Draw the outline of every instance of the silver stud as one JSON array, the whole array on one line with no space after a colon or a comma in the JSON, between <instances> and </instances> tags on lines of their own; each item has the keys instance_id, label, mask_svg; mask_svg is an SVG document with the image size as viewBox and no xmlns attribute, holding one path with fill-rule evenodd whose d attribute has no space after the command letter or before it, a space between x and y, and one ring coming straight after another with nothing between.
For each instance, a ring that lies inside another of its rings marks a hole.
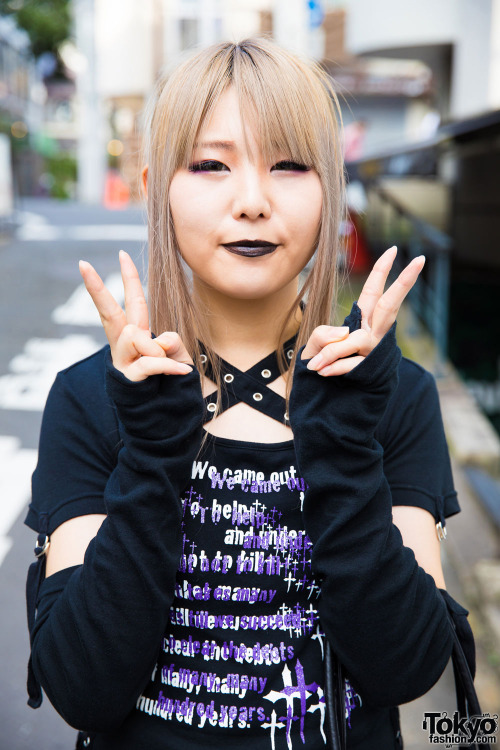
<instances>
[{"instance_id":1,"label":"silver stud","mask_svg":"<svg viewBox=\"0 0 500 750\"><path fill-rule=\"evenodd\" d=\"M294 351L295 350L291 349L287 351L287 355L288 359L291 359L293 355Z\"/></svg>"},{"instance_id":2,"label":"silver stud","mask_svg":"<svg viewBox=\"0 0 500 750\"><path fill-rule=\"evenodd\" d=\"M289 419L288 412L285 412L284 417L285 421L289 421Z\"/></svg>"},{"instance_id":3,"label":"silver stud","mask_svg":"<svg viewBox=\"0 0 500 750\"><path fill-rule=\"evenodd\" d=\"M253 399L256 401L260 401L263 399L263 395L262 394L257 392L253 394Z\"/></svg>"},{"instance_id":4,"label":"silver stud","mask_svg":"<svg viewBox=\"0 0 500 750\"><path fill-rule=\"evenodd\" d=\"M228 373L224 375L224 380L226 383L230 383L234 381L234 375L230 373Z\"/></svg>"},{"instance_id":5,"label":"silver stud","mask_svg":"<svg viewBox=\"0 0 500 750\"><path fill-rule=\"evenodd\" d=\"M207 355L203 354L200 354L200 360L204 365L207 361Z\"/></svg>"},{"instance_id":6,"label":"silver stud","mask_svg":"<svg viewBox=\"0 0 500 750\"><path fill-rule=\"evenodd\" d=\"M216 403L209 403L207 406L207 410L211 412L215 412L217 408L217 407Z\"/></svg>"},{"instance_id":7,"label":"silver stud","mask_svg":"<svg viewBox=\"0 0 500 750\"><path fill-rule=\"evenodd\" d=\"M268 369L264 369L261 373L262 377L267 378L271 377L272 372Z\"/></svg>"}]
</instances>

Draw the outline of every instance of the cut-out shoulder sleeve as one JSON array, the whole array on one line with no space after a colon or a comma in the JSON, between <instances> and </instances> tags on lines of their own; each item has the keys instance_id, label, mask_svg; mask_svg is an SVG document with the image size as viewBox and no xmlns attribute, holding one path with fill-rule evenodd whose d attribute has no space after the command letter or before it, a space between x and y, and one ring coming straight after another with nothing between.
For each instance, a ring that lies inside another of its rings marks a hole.
<instances>
[{"instance_id":1,"label":"cut-out shoulder sleeve","mask_svg":"<svg viewBox=\"0 0 500 750\"><path fill-rule=\"evenodd\" d=\"M32 529L39 531L40 512L48 513L49 536L57 526L73 517L96 513L106 513L103 496L106 484L116 464L118 452L121 445L116 411L105 390L105 367L104 362L106 348L59 373L50 391L43 417L40 437L38 461L32 480L32 498L25 522Z\"/></svg>"},{"instance_id":2,"label":"cut-out shoulder sleeve","mask_svg":"<svg viewBox=\"0 0 500 750\"><path fill-rule=\"evenodd\" d=\"M391 490L393 505L410 505L426 509L444 526L444 519L461 511L454 486L449 454L443 425L437 388L433 375L418 364L402 357L399 367L399 380L398 385L378 426L375 436L383 448L383 469Z\"/></svg>"}]
</instances>

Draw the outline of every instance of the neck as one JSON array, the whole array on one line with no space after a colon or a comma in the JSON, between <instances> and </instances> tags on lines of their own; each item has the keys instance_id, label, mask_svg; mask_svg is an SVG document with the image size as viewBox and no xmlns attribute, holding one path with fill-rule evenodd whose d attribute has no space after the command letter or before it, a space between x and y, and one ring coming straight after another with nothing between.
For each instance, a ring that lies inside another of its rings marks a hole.
<instances>
[{"instance_id":1,"label":"neck","mask_svg":"<svg viewBox=\"0 0 500 750\"><path fill-rule=\"evenodd\" d=\"M194 293L202 310L206 311L206 320L212 348L224 359L239 367L248 367L277 348L279 336L285 320L286 314L296 297L298 288L298 279L293 280L287 287L272 295L258 299L244 299L230 298L202 284L194 278ZM285 328L285 340L291 338L298 330L302 316L300 307Z\"/></svg>"}]
</instances>

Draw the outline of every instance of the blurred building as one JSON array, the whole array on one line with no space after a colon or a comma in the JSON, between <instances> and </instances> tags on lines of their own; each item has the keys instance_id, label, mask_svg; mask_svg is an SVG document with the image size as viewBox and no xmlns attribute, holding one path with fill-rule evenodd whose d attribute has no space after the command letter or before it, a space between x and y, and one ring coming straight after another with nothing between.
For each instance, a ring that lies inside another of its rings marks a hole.
<instances>
[{"instance_id":1,"label":"blurred building","mask_svg":"<svg viewBox=\"0 0 500 750\"><path fill-rule=\"evenodd\" d=\"M348 0L347 47L352 53L366 57L374 56L400 60L412 59L424 62L432 72L434 81L433 92L435 106L444 119L464 118L488 110L500 107L500 4L495 0L482 0L478 3L471 0L421 0L417 3L403 3L397 0L377 0L376 9L370 0Z\"/></svg>"},{"instance_id":2,"label":"blurred building","mask_svg":"<svg viewBox=\"0 0 500 750\"><path fill-rule=\"evenodd\" d=\"M12 213L15 195L29 192L34 180L35 164L33 163L34 155L30 147L33 136L39 129L42 115L41 108L45 96L32 54L28 35L22 30L18 28L11 17L0 17L0 217L7 217Z\"/></svg>"},{"instance_id":3,"label":"blurred building","mask_svg":"<svg viewBox=\"0 0 500 750\"><path fill-rule=\"evenodd\" d=\"M441 122L468 117L500 107L500 3L496 0L473 1L469 0L423 0L419 3L401 2L397 0L378 0L376 4L367 0L326 0L325 26L334 20L337 28L336 42L326 44L325 62L337 82L339 91L345 97L344 116L346 123L361 121L366 125L364 154L377 152L395 145L432 138Z\"/></svg>"}]
</instances>

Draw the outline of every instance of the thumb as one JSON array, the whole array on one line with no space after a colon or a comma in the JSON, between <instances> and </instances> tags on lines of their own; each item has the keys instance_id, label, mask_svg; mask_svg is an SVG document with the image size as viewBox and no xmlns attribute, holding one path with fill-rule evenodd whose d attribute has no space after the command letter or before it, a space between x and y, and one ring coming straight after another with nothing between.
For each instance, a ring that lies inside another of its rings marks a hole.
<instances>
[{"instance_id":1,"label":"thumb","mask_svg":"<svg viewBox=\"0 0 500 750\"><path fill-rule=\"evenodd\" d=\"M326 346L331 343L336 343L347 339L349 335L349 326L338 327L323 325L314 329L302 353L301 359L307 359L315 356Z\"/></svg>"},{"instance_id":2,"label":"thumb","mask_svg":"<svg viewBox=\"0 0 500 750\"><path fill-rule=\"evenodd\" d=\"M154 339L155 343L159 344L164 351L167 357L178 362L182 362L190 365L194 364L192 359L183 342L178 333L174 332L165 332Z\"/></svg>"}]
</instances>

